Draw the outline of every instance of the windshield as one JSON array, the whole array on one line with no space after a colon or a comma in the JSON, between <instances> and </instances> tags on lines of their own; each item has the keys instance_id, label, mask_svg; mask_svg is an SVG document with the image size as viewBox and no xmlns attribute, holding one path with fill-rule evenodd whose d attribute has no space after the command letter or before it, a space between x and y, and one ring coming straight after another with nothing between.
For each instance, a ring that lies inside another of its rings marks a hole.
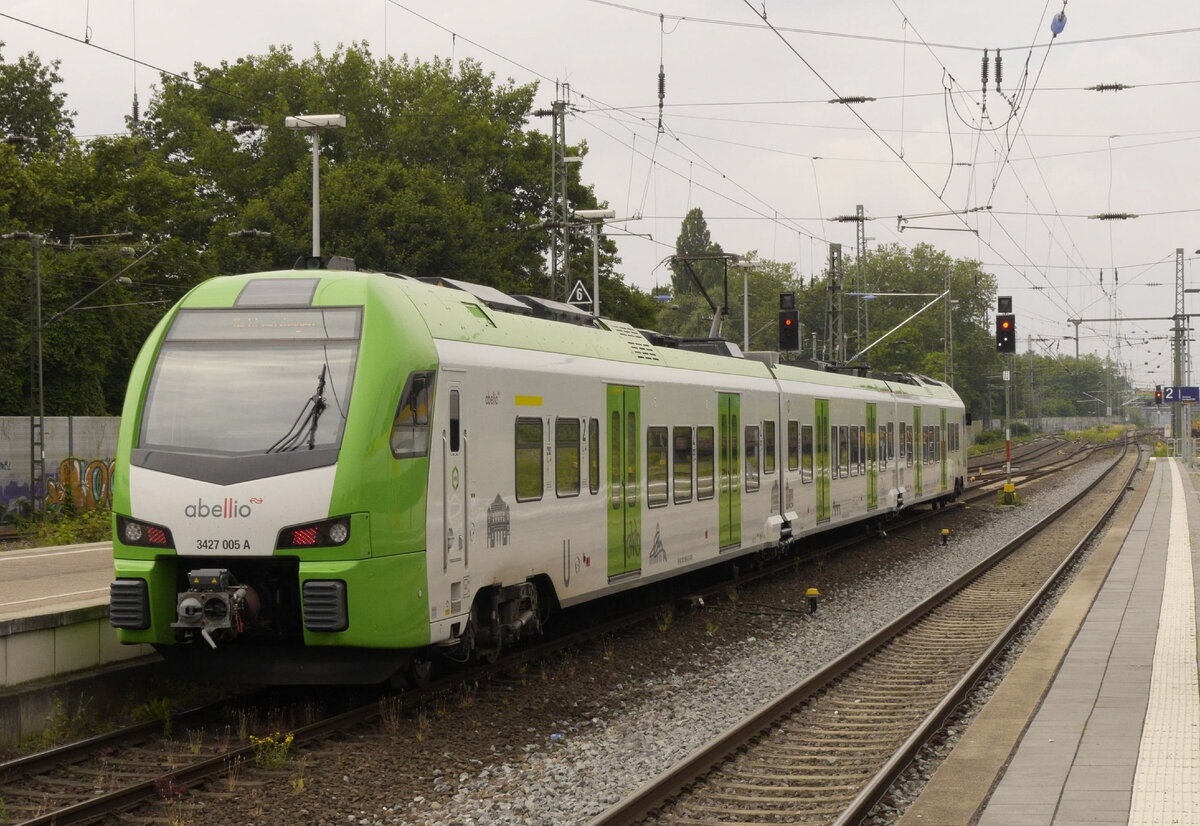
<instances>
[{"instance_id":1,"label":"windshield","mask_svg":"<svg viewBox=\"0 0 1200 826\"><path fill-rule=\"evenodd\" d=\"M139 448L224 456L295 452L339 447L345 422L358 347L360 310L339 308L333 309L184 310L179 313L158 356L145 404Z\"/></svg>"}]
</instances>

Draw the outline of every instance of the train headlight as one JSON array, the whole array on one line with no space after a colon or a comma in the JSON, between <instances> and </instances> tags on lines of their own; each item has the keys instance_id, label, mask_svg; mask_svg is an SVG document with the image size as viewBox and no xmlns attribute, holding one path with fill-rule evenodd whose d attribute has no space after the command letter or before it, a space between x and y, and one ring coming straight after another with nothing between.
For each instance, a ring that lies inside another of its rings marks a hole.
<instances>
[{"instance_id":1,"label":"train headlight","mask_svg":"<svg viewBox=\"0 0 1200 826\"><path fill-rule=\"evenodd\" d=\"M344 544L349 539L349 526L343 522L336 522L329 527L328 534L330 542L336 545Z\"/></svg>"},{"instance_id":2,"label":"train headlight","mask_svg":"<svg viewBox=\"0 0 1200 826\"><path fill-rule=\"evenodd\" d=\"M117 525L116 537L122 542L127 545L160 548L174 548L173 541L170 530L162 526L144 522L118 515L116 519Z\"/></svg>"},{"instance_id":3,"label":"train headlight","mask_svg":"<svg viewBox=\"0 0 1200 826\"><path fill-rule=\"evenodd\" d=\"M278 535L276 549L283 549L342 546L350 539L350 517L338 517L332 519L284 528Z\"/></svg>"}]
</instances>

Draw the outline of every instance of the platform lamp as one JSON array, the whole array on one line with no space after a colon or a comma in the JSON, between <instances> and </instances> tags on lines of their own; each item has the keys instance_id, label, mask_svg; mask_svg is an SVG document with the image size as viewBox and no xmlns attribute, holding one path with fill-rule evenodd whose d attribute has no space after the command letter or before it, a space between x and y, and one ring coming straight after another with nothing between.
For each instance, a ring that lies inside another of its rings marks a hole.
<instances>
[{"instance_id":1,"label":"platform lamp","mask_svg":"<svg viewBox=\"0 0 1200 826\"><path fill-rule=\"evenodd\" d=\"M344 128L346 124L346 116L341 114L306 114L285 117L285 126L290 129L312 131L312 258L319 262L320 258L320 203L319 168L320 130L328 128Z\"/></svg>"}]
</instances>

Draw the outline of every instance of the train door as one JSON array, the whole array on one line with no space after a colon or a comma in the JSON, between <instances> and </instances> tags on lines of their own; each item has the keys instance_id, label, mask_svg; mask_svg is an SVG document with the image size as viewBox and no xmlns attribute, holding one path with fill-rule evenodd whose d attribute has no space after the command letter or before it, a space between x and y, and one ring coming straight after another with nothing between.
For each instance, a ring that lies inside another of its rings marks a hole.
<instances>
[{"instance_id":1,"label":"train door","mask_svg":"<svg viewBox=\"0 0 1200 826\"><path fill-rule=\"evenodd\" d=\"M639 460L640 387L609 385L607 393L608 441L609 448L608 564L609 580L639 573L641 566L641 524Z\"/></svg>"},{"instance_id":2,"label":"train door","mask_svg":"<svg viewBox=\"0 0 1200 826\"><path fill-rule=\"evenodd\" d=\"M867 510L875 510L878 505L878 496L877 492L878 474L877 458L878 454L877 417L877 408L875 403L867 403L866 408L866 445L867 463L866 467L867 475Z\"/></svg>"},{"instance_id":3,"label":"train door","mask_svg":"<svg viewBox=\"0 0 1200 826\"><path fill-rule=\"evenodd\" d=\"M718 497L719 519L719 547L723 549L737 547L741 541L741 531L740 518L741 514L740 425L740 395L731 393L718 393L718 444Z\"/></svg>"},{"instance_id":4,"label":"train door","mask_svg":"<svg viewBox=\"0 0 1200 826\"><path fill-rule=\"evenodd\" d=\"M816 522L828 522L831 517L830 462L830 421L828 400L816 399L815 404L815 436L816 458L815 478L816 490Z\"/></svg>"},{"instance_id":5,"label":"train door","mask_svg":"<svg viewBox=\"0 0 1200 826\"><path fill-rule=\"evenodd\" d=\"M442 515L443 537L442 572L450 582L450 603L448 607L451 615L463 611L463 578L468 565L469 537L467 498L467 468L466 435L462 417L462 386L460 381L451 381L447 399L448 415L445 428L442 432L441 458L442 466Z\"/></svg>"},{"instance_id":6,"label":"train door","mask_svg":"<svg viewBox=\"0 0 1200 826\"><path fill-rule=\"evenodd\" d=\"M923 491L923 463L925 459L925 447L926 441L921 422L921 410L920 406L913 406L913 413L912 448L915 454L913 458L914 475L913 482L915 495L921 495Z\"/></svg>"}]
</instances>

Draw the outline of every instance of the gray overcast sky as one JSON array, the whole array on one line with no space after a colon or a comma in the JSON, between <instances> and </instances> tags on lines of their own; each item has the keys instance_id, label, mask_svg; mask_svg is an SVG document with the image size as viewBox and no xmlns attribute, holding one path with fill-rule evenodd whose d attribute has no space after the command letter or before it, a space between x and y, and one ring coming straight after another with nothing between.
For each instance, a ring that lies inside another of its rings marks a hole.
<instances>
[{"instance_id":1,"label":"gray overcast sky","mask_svg":"<svg viewBox=\"0 0 1200 826\"><path fill-rule=\"evenodd\" d=\"M1105 0L1068 5L1066 27L1049 50L1051 18L1065 7L1061 0L1008 0L989 4L946 0L855 0L848 2L625 0L349 0L345 2L186 0L4 0L0 28L7 60L31 49L47 61L58 58L80 137L122 130L135 87L145 107L158 73L94 46L180 73L290 43L299 58L358 40L378 54L476 59L501 78L540 83L538 106L555 99L555 80L571 84L567 140L589 143L583 178L622 216L641 215L627 229L653 238L617 236L626 277L645 290L670 280L659 261L671 252L684 213L702 207L714 238L725 250L794 262L805 277L824 264L827 240L854 249L854 225L826 220L865 206L869 244L929 242L955 256L977 258L1014 299L1024 351L1030 334L1050 340L1032 346L1073 353L1071 317L1168 316L1174 312L1175 249L1184 248L1190 287L1200 234L1200 3L1156 0L1138 4ZM1082 352L1117 353L1141 385L1170 382L1169 321L1084 325ZM983 49L1001 49L1004 76L998 93L991 68L983 121L980 70ZM991 206L990 211L910 220L901 231L896 217ZM660 135L657 85L660 62L667 77ZM1102 211L1138 213L1134 221L1089 220ZM852 107L827 103L835 95L877 98ZM1084 91L1085 87L1115 82L1135 86L1126 91ZM19 22L26 21L92 44L88 45Z\"/></svg>"}]
</instances>

